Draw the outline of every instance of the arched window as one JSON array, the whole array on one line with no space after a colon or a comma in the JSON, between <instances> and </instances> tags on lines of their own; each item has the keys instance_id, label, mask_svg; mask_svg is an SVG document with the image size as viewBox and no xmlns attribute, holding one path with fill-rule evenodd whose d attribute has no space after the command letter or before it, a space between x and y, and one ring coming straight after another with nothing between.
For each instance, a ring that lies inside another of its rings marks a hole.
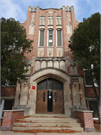
<instances>
[{"instance_id":1,"label":"arched window","mask_svg":"<svg viewBox=\"0 0 101 135\"><path fill-rule=\"evenodd\" d=\"M52 78L47 78L49 79L46 79L42 81L37 84L37 89L40 90L49 90L47 89L56 90L63 90L63 83L61 83L61 82L57 80Z\"/></svg>"}]
</instances>

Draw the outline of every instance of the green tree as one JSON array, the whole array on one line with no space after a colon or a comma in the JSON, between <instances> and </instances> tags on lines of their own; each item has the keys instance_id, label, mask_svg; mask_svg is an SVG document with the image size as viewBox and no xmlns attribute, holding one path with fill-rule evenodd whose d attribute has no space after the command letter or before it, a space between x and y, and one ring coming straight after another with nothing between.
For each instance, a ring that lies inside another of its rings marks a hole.
<instances>
[{"instance_id":1,"label":"green tree","mask_svg":"<svg viewBox=\"0 0 101 135\"><path fill-rule=\"evenodd\" d=\"M15 20L14 18L7 19L3 18L0 19L1 25L1 81L4 82L7 80L9 83L10 84L15 81L25 80L24 72L25 73L29 70L25 70L24 67L28 66L27 65L24 54L27 53L31 52L32 47L31 45L33 41L28 39L27 38L26 31L24 27L20 25L20 22Z\"/></svg>"},{"instance_id":2,"label":"green tree","mask_svg":"<svg viewBox=\"0 0 101 135\"><path fill-rule=\"evenodd\" d=\"M92 83L93 89L95 93L97 100L97 102L99 110L99 116L101 114L101 110L100 95L100 13L94 13L90 18L82 20L84 21L80 23L79 24L75 30L74 30L73 34L70 39L69 44L69 46L73 54L73 58L76 63L82 70L85 69L89 72L90 75L88 76L90 80ZM98 89L99 87L98 93L94 85L94 81L95 82L98 84ZM91 68L91 64L93 64L93 68Z\"/></svg>"}]
</instances>

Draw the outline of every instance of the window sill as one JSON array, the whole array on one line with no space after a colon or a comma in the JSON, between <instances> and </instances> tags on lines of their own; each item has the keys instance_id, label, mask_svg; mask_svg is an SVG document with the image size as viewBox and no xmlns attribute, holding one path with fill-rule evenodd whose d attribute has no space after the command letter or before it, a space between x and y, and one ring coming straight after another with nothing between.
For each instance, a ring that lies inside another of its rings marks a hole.
<instances>
[{"instance_id":1,"label":"window sill","mask_svg":"<svg viewBox=\"0 0 101 135\"><path fill-rule=\"evenodd\" d=\"M47 46L47 48L54 48L54 46Z\"/></svg>"},{"instance_id":2,"label":"window sill","mask_svg":"<svg viewBox=\"0 0 101 135\"><path fill-rule=\"evenodd\" d=\"M38 48L45 48L45 46L38 46Z\"/></svg>"},{"instance_id":3,"label":"window sill","mask_svg":"<svg viewBox=\"0 0 101 135\"><path fill-rule=\"evenodd\" d=\"M2 87L16 87L16 85L10 85L12 86L8 85L9 86L2 85Z\"/></svg>"},{"instance_id":4,"label":"window sill","mask_svg":"<svg viewBox=\"0 0 101 135\"><path fill-rule=\"evenodd\" d=\"M85 87L94 87L91 85L85 85ZM94 86L97 87L99 86Z\"/></svg>"},{"instance_id":5,"label":"window sill","mask_svg":"<svg viewBox=\"0 0 101 135\"><path fill-rule=\"evenodd\" d=\"M56 46L56 48L63 48L63 46Z\"/></svg>"}]
</instances>

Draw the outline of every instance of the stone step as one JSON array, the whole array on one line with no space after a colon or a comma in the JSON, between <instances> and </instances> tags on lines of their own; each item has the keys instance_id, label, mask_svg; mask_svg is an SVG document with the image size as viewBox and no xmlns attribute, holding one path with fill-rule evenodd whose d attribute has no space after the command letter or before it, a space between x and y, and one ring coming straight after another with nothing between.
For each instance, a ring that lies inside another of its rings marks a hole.
<instances>
[{"instance_id":1,"label":"stone step","mask_svg":"<svg viewBox=\"0 0 101 135\"><path fill-rule=\"evenodd\" d=\"M33 115L29 115L29 117L36 117L34 116L43 117L41 116L45 117L43 116L48 117L56 117L54 116L59 117L71 117L65 114L31 114Z\"/></svg>"},{"instance_id":2,"label":"stone step","mask_svg":"<svg viewBox=\"0 0 101 135\"><path fill-rule=\"evenodd\" d=\"M24 130L24 131L28 130L37 129L41 129L54 130L67 129L78 131L83 131L83 128L79 127L78 128L76 127L69 128L61 127L13 127L12 130Z\"/></svg>"},{"instance_id":3,"label":"stone step","mask_svg":"<svg viewBox=\"0 0 101 135\"><path fill-rule=\"evenodd\" d=\"M53 118L47 117L49 118L45 117L47 118L41 117L40 118L34 117L27 117L29 118L19 119L17 120L22 121L20 120L29 121L34 121L32 122L37 121L45 121L43 122L49 121L53 122L58 121L70 122L71 121L76 122L80 122L80 120L79 119L71 118Z\"/></svg>"},{"instance_id":4,"label":"stone step","mask_svg":"<svg viewBox=\"0 0 101 135\"><path fill-rule=\"evenodd\" d=\"M47 114L49 115L43 114L37 114L33 115L26 117L23 119L17 119L19 120L15 122L13 128L12 126L12 130L28 130L37 129L41 129L46 130L44 129L51 130L56 130L65 129L69 129L77 131L83 131L83 128L81 126L80 120L76 119L77 118L68 117L67 115L61 114Z\"/></svg>"},{"instance_id":5,"label":"stone step","mask_svg":"<svg viewBox=\"0 0 101 135\"><path fill-rule=\"evenodd\" d=\"M61 126L69 126L74 127L72 126L76 127L80 127L81 125L81 123L63 123L59 122L51 123L47 122L49 123L40 123L42 122L36 123L21 123L23 122L19 123L18 122L16 123L15 121L14 125L17 126L27 126L25 127L29 126L27 127L34 126L44 126L42 127L47 126L51 126L49 127L56 126L54 127L58 126L56 127Z\"/></svg>"}]
</instances>

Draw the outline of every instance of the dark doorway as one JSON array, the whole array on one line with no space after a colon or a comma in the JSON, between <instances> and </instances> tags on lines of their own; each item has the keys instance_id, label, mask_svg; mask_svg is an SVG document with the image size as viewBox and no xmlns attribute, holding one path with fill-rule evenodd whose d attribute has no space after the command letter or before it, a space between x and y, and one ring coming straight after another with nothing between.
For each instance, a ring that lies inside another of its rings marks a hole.
<instances>
[{"instance_id":1,"label":"dark doorway","mask_svg":"<svg viewBox=\"0 0 101 135\"><path fill-rule=\"evenodd\" d=\"M93 116L94 118L98 118L98 114L97 101L90 101L89 99L89 109L93 111Z\"/></svg>"},{"instance_id":2,"label":"dark doorway","mask_svg":"<svg viewBox=\"0 0 101 135\"><path fill-rule=\"evenodd\" d=\"M48 91L48 105L47 103L48 107L48 112L52 112L53 100L53 92L52 91Z\"/></svg>"},{"instance_id":3,"label":"dark doorway","mask_svg":"<svg viewBox=\"0 0 101 135\"><path fill-rule=\"evenodd\" d=\"M13 104L14 104L14 100L5 100L4 106L4 110L12 110Z\"/></svg>"}]
</instances>

